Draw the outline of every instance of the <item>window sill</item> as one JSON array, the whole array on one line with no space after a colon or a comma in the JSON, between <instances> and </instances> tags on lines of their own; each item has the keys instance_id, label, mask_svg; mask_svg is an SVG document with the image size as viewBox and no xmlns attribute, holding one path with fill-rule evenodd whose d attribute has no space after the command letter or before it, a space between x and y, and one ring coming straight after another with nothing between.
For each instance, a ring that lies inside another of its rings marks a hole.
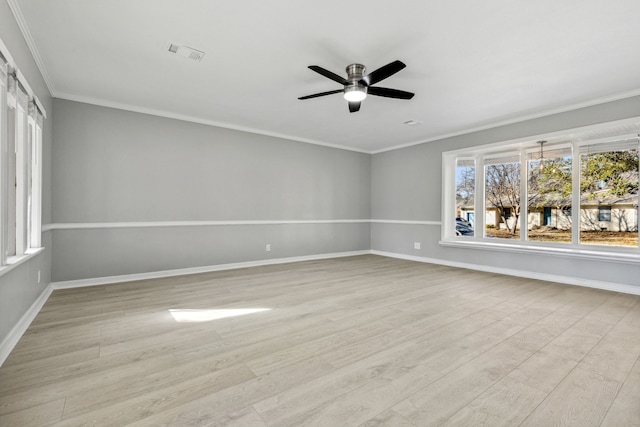
<instances>
[{"instance_id":1,"label":"window sill","mask_svg":"<svg viewBox=\"0 0 640 427\"><path fill-rule=\"evenodd\" d=\"M9 257L6 265L0 266L0 276L1 276L7 273L20 265L33 258L44 251L44 246L39 248L35 248L28 250L25 254L21 256L17 256Z\"/></svg>"},{"instance_id":2,"label":"window sill","mask_svg":"<svg viewBox=\"0 0 640 427\"><path fill-rule=\"evenodd\" d=\"M489 250L503 252L556 256L560 256L573 259L578 259L635 264L640 263L640 252L634 248L622 248L615 250L607 250L607 248L596 248L592 249L574 245L566 246L558 246L546 245L542 246L522 243L515 243L499 242L483 240L470 240L466 241L461 239L452 240L442 240L438 243L442 246L471 249Z\"/></svg>"}]
</instances>

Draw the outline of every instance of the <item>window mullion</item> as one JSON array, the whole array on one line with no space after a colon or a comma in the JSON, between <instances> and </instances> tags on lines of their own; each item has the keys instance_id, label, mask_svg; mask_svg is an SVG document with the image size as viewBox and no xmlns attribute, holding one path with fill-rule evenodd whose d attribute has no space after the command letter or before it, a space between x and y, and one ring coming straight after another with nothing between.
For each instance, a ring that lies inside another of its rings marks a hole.
<instances>
[{"instance_id":1,"label":"window mullion","mask_svg":"<svg viewBox=\"0 0 640 427\"><path fill-rule=\"evenodd\" d=\"M525 148L520 148L520 168L521 172L520 187L520 215L519 219L520 223L520 240L524 241L528 240L528 185L529 167Z\"/></svg>"},{"instance_id":2,"label":"window mullion","mask_svg":"<svg viewBox=\"0 0 640 427\"><path fill-rule=\"evenodd\" d=\"M17 91L15 144L16 156L16 249L15 256L23 256L28 248L27 236L28 210L28 184L29 155L27 142L28 136L28 98L26 93L19 87Z\"/></svg>"},{"instance_id":3,"label":"window mullion","mask_svg":"<svg viewBox=\"0 0 640 427\"><path fill-rule=\"evenodd\" d=\"M572 143L572 224L571 228L572 232L572 244L576 246L580 244L580 233L581 227L580 216L582 207L580 199L581 195L581 174L582 162L578 140Z\"/></svg>"},{"instance_id":4,"label":"window mullion","mask_svg":"<svg viewBox=\"0 0 640 427\"><path fill-rule=\"evenodd\" d=\"M477 155L475 158L476 169L475 170L475 195L474 208L475 214L474 237L485 237L486 231L485 217L486 213L485 198L485 172L484 159L482 155Z\"/></svg>"},{"instance_id":5,"label":"window mullion","mask_svg":"<svg viewBox=\"0 0 640 427\"><path fill-rule=\"evenodd\" d=\"M7 160L8 149L7 136L7 79L7 65L0 56L0 266L5 265L6 263L7 241L8 237L7 233L8 221L8 204L7 183L8 175L7 171L8 167Z\"/></svg>"},{"instance_id":6,"label":"window mullion","mask_svg":"<svg viewBox=\"0 0 640 427\"><path fill-rule=\"evenodd\" d=\"M636 219L635 223L636 227L636 231L638 234L638 248L640 248L640 184L639 182L639 187L637 192L638 196L638 200L636 204ZM637 147L638 151L638 176L640 180L640 132L638 135L637 133L638 143Z\"/></svg>"}]
</instances>

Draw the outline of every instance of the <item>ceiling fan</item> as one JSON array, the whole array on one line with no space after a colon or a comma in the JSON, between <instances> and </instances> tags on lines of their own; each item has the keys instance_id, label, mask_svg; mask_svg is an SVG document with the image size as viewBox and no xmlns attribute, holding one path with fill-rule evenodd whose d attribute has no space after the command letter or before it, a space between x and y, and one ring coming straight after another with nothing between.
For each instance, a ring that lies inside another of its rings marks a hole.
<instances>
[{"instance_id":1,"label":"ceiling fan","mask_svg":"<svg viewBox=\"0 0 640 427\"><path fill-rule=\"evenodd\" d=\"M332 80L345 86L341 89L314 94L297 98L302 100L340 93L342 92L344 97L349 102L349 110L351 113L359 111L362 102L368 94L378 96L401 99L411 99L414 95L414 93L394 89L371 86L389 77L406 67L401 61L397 60L379 68L364 77L365 67L360 64L351 64L346 67L347 77L346 79L317 65L311 65L308 68Z\"/></svg>"}]
</instances>

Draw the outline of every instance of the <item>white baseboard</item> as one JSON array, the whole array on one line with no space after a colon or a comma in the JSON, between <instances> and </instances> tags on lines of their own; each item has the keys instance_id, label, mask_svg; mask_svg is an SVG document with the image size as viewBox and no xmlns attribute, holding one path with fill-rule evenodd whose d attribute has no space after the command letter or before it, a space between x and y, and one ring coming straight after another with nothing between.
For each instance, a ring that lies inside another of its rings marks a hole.
<instances>
[{"instance_id":1,"label":"white baseboard","mask_svg":"<svg viewBox=\"0 0 640 427\"><path fill-rule=\"evenodd\" d=\"M293 257L261 260L197 267L142 273L138 273L123 275L54 282L51 284L54 290L61 289L67 289L80 287L93 286L134 281L178 276L244 268L288 263L354 256L368 254L372 253L369 249L368 250L356 251L332 253Z\"/></svg>"},{"instance_id":2,"label":"white baseboard","mask_svg":"<svg viewBox=\"0 0 640 427\"><path fill-rule=\"evenodd\" d=\"M0 344L0 367L3 365L11 352L37 315L48 299L54 289L50 283L42 292L26 312L3 340Z\"/></svg>"},{"instance_id":3,"label":"white baseboard","mask_svg":"<svg viewBox=\"0 0 640 427\"><path fill-rule=\"evenodd\" d=\"M372 250L370 253L377 255L420 262L436 264L455 267L519 277L553 282L571 285L587 287L610 291L636 295L640 295L640 286L635 286L616 283L584 279L574 277L532 272L528 271L497 267L438 259L382 251Z\"/></svg>"}]
</instances>

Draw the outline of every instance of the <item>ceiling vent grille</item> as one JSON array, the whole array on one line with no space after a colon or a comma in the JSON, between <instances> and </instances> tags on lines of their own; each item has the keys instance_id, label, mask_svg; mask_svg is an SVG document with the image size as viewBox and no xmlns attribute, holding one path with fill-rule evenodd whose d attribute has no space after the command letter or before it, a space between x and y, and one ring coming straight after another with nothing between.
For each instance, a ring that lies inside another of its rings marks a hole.
<instances>
[{"instance_id":1,"label":"ceiling vent grille","mask_svg":"<svg viewBox=\"0 0 640 427\"><path fill-rule=\"evenodd\" d=\"M190 47L173 43L170 43L168 49L169 52L174 53L185 58L193 60L197 62L201 61L205 54L205 52L194 49Z\"/></svg>"}]
</instances>

